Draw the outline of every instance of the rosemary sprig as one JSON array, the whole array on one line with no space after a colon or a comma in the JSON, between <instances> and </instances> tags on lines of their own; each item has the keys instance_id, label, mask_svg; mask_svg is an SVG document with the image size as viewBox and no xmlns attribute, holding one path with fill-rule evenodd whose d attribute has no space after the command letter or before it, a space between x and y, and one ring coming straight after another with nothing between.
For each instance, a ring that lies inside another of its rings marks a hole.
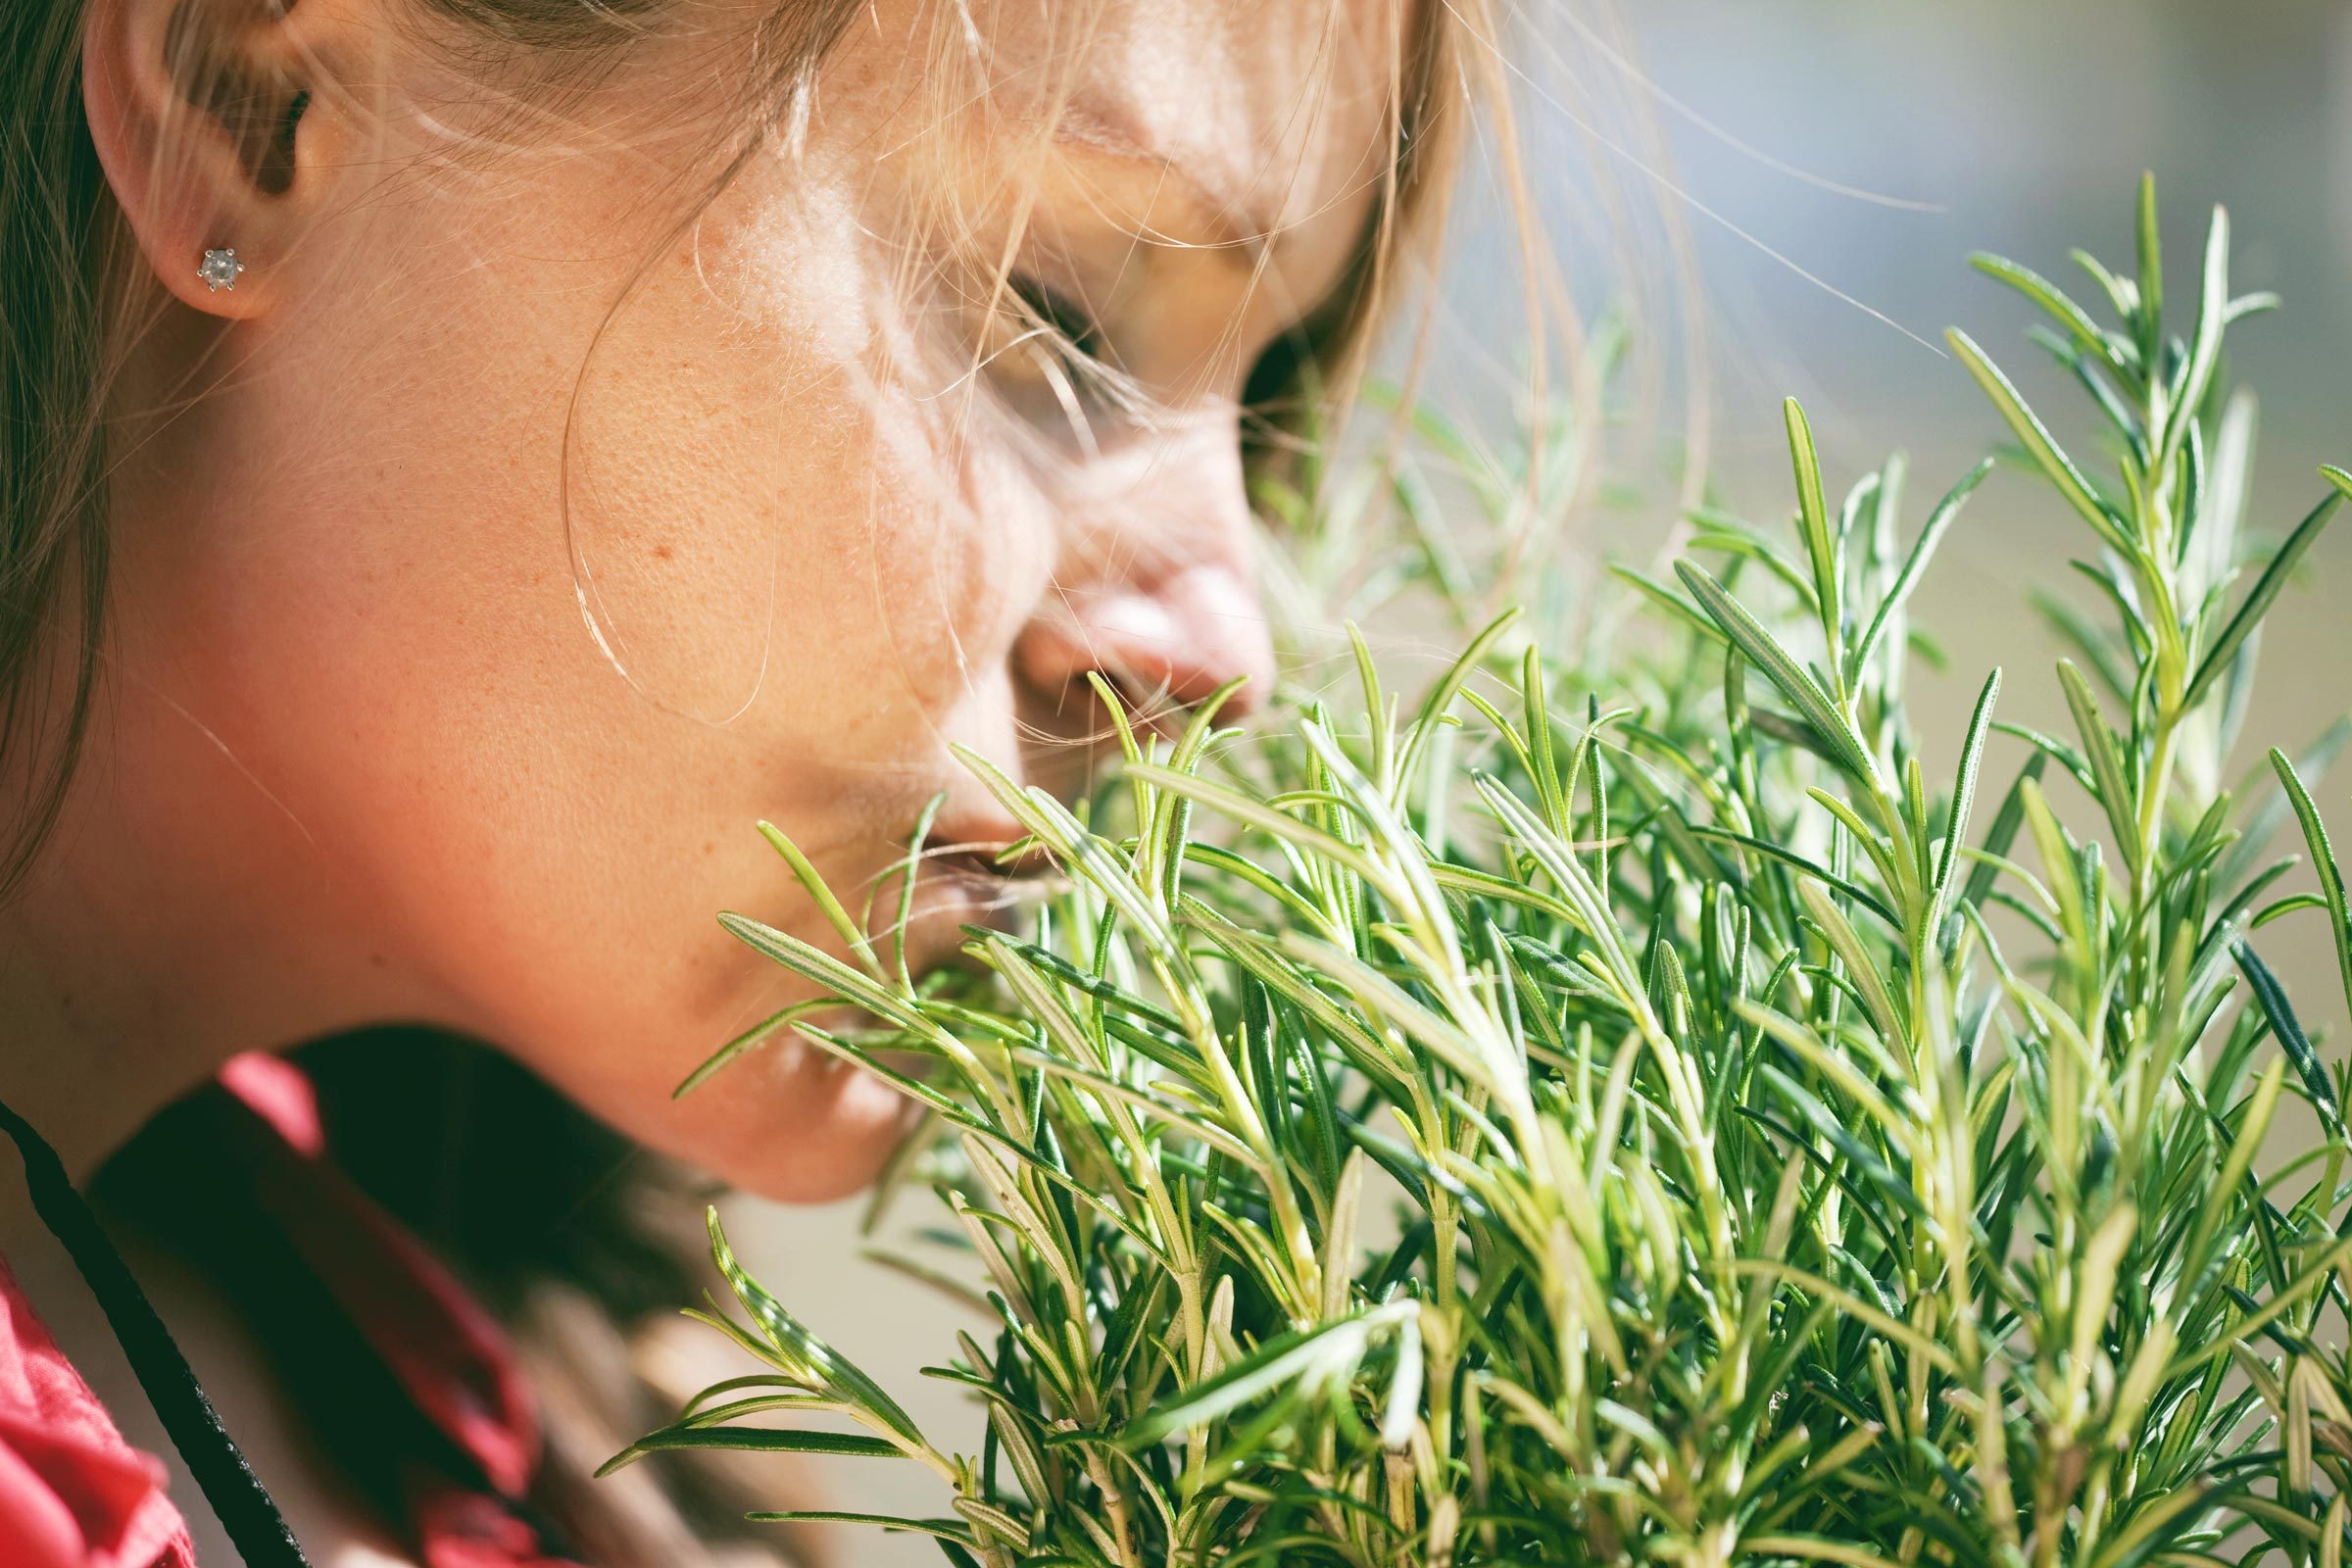
<instances>
[{"instance_id":1,"label":"rosemary sprig","mask_svg":"<svg viewBox=\"0 0 2352 1568\"><path fill-rule=\"evenodd\" d=\"M1579 660L1547 660L1519 625L1494 625L1407 720L1362 657L1359 701L1261 730L1137 740L1138 760L1084 818L998 777L997 788L1068 876L1029 935L973 937L987 985L928 988L730 917L732 930L874 1014L875 1038L795 1025L821 1048L869 1066L886 1045L923 1050L945 1141L924 1166L968 1250L913 1271L976 1278L993 1314L937 1373L970 1389L982 1413L959 1450L933 1447L888 1397L734 1269L751 1321L728 1329L767 1369L641 1445L791 1445L739 1416L803 1408L850 1414L869 1431L829 1450L908 1454L947 1478L953 1518L874 1522L930 1533L956 1564L1944 1564L2341 1563L2352 1464L2344 1308L2352 1272L2343 1061L2300 1021L2256 948L2276 918L2328 920L2352 997L2352 922L2309 776L2269 754L2316 867L2318 892L2281 896L2235 825L2286 816L2221 787L2254 674L2258 625L2352 480L2330 468L2320 504L2266 556L2239 526L2251 419L2222 392L2225 330L2271 301L2229 293L2227 221L2217 211L2190 321L2164 317L2151 182L2130 275L2081 256L2113 324L2021 266L1979 260L2051 318L2035 340L2088 392L2115 468L2101 478L1969 337L1951 341L2018 442L2011 457L2080 516L2097 613L2056 603L2071 737L2003 723L1993 671L1963 735L1914 735L1900 686L1930 558L1984 473L1967 473L1905 547L1894 466L1832 503L1802 412L1787 408L1797 505L1788 544L1710 512L1675 585L1628 573L1659 636ZM2286 1099L2316 1108L2319 1145L2259 1158Z\"/></svg>"}]
</instances>

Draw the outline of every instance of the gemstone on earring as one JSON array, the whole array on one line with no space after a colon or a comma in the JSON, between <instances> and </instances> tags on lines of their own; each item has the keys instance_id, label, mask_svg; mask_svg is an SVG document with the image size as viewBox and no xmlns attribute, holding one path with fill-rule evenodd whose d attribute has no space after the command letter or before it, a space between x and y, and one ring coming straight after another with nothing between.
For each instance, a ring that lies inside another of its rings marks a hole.
<instances>
[{"instance_id":1,"label":"gemstone on earring","mask_svg":"<svg viewBox=\"0 0 2352 1568\"><path fill-rule=\"evenodd\" d=\"M210 291L216 292L224 287L233 291L238 277L246 270L233 248L207 249L197 272L198 277L207 283Z\"/></svg>"}]
</instances>

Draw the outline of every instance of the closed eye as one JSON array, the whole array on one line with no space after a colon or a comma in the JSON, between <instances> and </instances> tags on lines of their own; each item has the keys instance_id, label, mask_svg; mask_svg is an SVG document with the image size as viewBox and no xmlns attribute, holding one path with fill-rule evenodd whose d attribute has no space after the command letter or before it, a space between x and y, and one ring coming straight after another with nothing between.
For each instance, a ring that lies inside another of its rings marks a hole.
<instances>
[{"instance_id":1,"label":"closed eye","mask_svg":"<svg viewBox=\"0 0 2352 1568\"><path fill-rule=\"evenodd\" d=\"M1006 289L1024 321L1026 331L1041 333L1054 351L1100 362L1105 357L1101 326L1086 310L1069 297L1031 275L1016 273L1006 278Z\"/></svg>"},{"instance_id":2,"label":"closed eye","mask_svg":"<svg viewBox=\"0 0 2352 1568\"><path fill-rule=\"evenodd\" d=\"M998 368L995 378L1014 408L1083 455L1092 456L1115 433L1127 431L1141 422L1143 406L1136 388L1125 373L1098 317L1070 295L1028 272L1014 272L1005 276L995 318L1007 340L988 357Z\"/></svg>"}]
</instances>

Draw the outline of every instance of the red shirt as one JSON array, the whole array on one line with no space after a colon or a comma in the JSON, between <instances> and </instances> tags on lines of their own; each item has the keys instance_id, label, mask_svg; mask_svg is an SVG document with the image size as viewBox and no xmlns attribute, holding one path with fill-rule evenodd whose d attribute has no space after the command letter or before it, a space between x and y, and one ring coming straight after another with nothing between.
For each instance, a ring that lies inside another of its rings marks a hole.
<instances>
[{"instance_id":1,"label":"red shirt","mask_svg":"<svg viewBox=\"0 0 2352 1568\"><path fill-rule=\"evenodd\" d=\"M166 1492L162 1462L126 1444L92 1392L66 1359L0 1260L0 1564L10 1568L194 1568L186 1526Z\"/></svg>"},{"instance_id":2,"label":"red shirt","mask_svg":"<svg viewBox=\"0 0 2352 1568\"><path fill-rule=\"evenodd\" d=\"M315 1095L300 1069L275 1056L254 1053L231 1061L218 1085L230 1099L236 1148L225 1151L258 1219L288 1242L423 1420L451 1446L459 1462L402 1467L399 1489L407 1534L426 1568L572 1568L551 1555L521 1505L539 1456L537 1425L529 1396L499 1326L415 1239L344 1176L328 1157ZM65 1357L0 1260L0 1568L196 1568L185 1522L166 1491L164 1465L126 1443L92 1391Z\"/></svg>"}]
</instances>

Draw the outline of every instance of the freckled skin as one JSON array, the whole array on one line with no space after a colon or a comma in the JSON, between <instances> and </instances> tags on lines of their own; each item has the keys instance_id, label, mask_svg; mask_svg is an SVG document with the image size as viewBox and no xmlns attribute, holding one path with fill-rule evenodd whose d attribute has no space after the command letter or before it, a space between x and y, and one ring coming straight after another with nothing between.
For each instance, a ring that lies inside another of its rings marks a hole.
<instances>
[{"instance_id":1,"label":"freckled skin","mask_svg":"<svg viewBox=\"0 0 2352 1568\"><path fill-rule=\"evenodd\" d=\"M1010 836L948 747L966 743L1021 775L1060 779L1093 716L1080 677L1098 660L1180 694L1232 672L1266 678L1232 406L1256 352L1335 284L1367 223L1385 147L1382 0L1108 0L1082 50L1024 5L981 12L998 82L977 100L917 76L945 8L901 1L861 16L826 66L802 158L764 154L673 234L710 144L674 133L678 106L711 89L734 10L710 6L713 33L648 46L574 104L575 132L489 155L442 160L411 104L451 101L447 66L402 42L384 45L382 157L301 171L295 191L320 214L293 256L250 255L270 307L226 325L175 309L129 368L121 413L142 439L120 472L106 708L50 869L10 915L0 992L47 1065L0 1067L0 1087L70 1107L78 1071L114 1070L169 1093L228 1054L382 1018L429 1019L496 1042L631 1135L771 1196L819 1200L863 1185L906 1121L887 1089L789 1044L748 1060L683 1102L669 1090L721 1041L805 989L716 928L727 907L824 942L830 933L752 824L778 822L854 906L892 866L924 801L948 789L947 822L978 838ZM1107 420L1088 453L1017 355L966 375L987 332L945 226L995 262L1011 230L1007 192L1035 180L1034 234L1017 259L1102 311L1102 335L1160 412L1151 431ZM1271 258L1254 275L1163 172L1032 134L1043 60L1075 60L1075 97L1278 222ZM914 934L918 962L946 956L967 911L948 898ZM73 983L122 999L71 1024L38 1001ZM1119 632L1157 613L1183 646L1123 648ZM188 377L209 392L175 420L148 416Z\"/></svg>"}]
</instances>

